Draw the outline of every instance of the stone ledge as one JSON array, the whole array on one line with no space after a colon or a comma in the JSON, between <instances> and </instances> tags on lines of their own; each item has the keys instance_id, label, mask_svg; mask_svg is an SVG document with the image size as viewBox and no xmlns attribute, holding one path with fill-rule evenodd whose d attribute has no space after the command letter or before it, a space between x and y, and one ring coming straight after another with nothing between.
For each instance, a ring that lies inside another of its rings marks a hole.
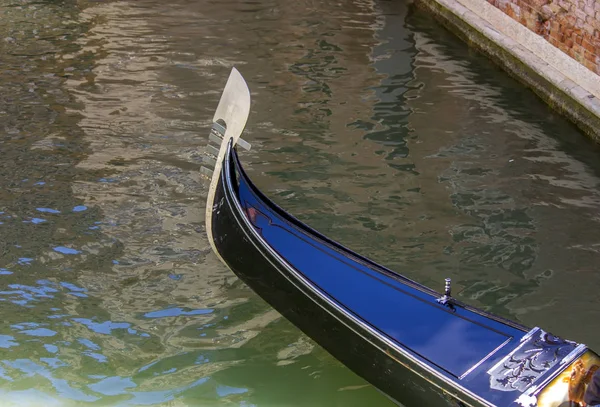
<instances>
[{"instance_id":1,"label":"stone ledge","mask_svg":"<svg viewBox=\"0 0 600 407\"><path fill-rule=\"evenodd\" d=\"M481 51L530 88L551 106L574 122L590 137L600 143L600 78L576 61L494 7L484 0L416 0L418 5L433 13L443 24L468 43Z\"/></svg>"}]
</instances>

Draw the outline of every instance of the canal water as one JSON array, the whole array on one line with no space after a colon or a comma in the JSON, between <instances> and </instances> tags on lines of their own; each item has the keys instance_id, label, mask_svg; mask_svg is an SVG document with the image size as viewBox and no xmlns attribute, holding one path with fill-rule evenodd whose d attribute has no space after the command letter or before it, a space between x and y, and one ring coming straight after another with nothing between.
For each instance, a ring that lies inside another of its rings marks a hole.
<instances>
[{"instance_id":1,"label":"canal water","mask_svg":"<svg viewBox=\"0 0 600 407\"><path fill-rule=\"evenodd\" d=\"M531 326L538 326L599 349L600 287L600 150L528 91L433 21L427 14L402 1L174 0L170 1L0 0L0 406L245 406L268 407L392 406L391 402L343 366L276 313L221 264L210 251L203 222L206 187L198 172L213 112L231 67L236 66L249 82L254 104L245 137L254 148L241 156L256 184L279 204L325 234L415 280L441 290L445 276L453 278L456 295L465 302Z\"/></svg>"}]
</instances>

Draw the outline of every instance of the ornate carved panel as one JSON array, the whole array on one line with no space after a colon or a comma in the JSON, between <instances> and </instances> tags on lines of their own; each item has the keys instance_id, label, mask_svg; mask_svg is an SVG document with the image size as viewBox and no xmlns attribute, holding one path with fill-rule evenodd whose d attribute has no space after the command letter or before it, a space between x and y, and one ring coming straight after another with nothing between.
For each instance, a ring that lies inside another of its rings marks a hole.
<instances>
[{"instance_id":1,"label":"ornate carved panel","mask_svg":"<svg viewBox=\"0 0 600 407\"><path fill-rule=\"evenodd\" d=\"M490 375L490 385L492 389L503 391L524 391L548 370L558 363L574 349L577 345L575 342L564 340L544 331L540 329L535 329L529 338L524 341L519 347L488 371Z\"/></svg>"}]
</instances>

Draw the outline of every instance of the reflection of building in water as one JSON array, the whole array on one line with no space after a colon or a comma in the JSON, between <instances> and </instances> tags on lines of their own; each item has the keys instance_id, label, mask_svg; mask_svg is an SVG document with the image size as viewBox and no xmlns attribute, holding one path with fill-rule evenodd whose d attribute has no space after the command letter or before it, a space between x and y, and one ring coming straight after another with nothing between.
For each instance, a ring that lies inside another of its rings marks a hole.
<instances>
[{"instance_id":1,"label":"reflection of building in water","mask_svg":"<svg viewBox=\"0 0 600 407\"><path fill-rule=\"evenodd\" d=\"M512 103L510 92L524 92L508 78L490 78L497 69L482 58L477 70L469 65L467 51L462 51L464 57L443 40L446 33L429 28L419 12L409 21L416 26L414 38L419 52L415 59L415 79L422 83L427 96L407 99L412 112L409 118L414 137L409 143L410 157L417 171L421 197L417 204L406 208L406 218L418 219L425 249L429 245L430 255L416 255L414 269L419 269L419 282L423 273L438 281L451 272L464 289L459 298L531 325L540 325L559 335L591 344L597 341L583 322L594 318L593 311L575 299L596 297L591 284L598 276L589 272L589 264L596 264L597 254L589 225L597 222L596 210L600 201L597 179L590 165L596 158L566 152L559 135L571 133L572 128L527 93L521 97L530 102L527 113L506 107ZM427 207L435 208L436 219L427 219ZM424 257L435 260L429 266L419 263ZM536 122L531 118L539 116L547 118ZM577 311L578 318L573 318L573 305Z\"/></svg>"},{"instance_id":2,"label":"reflection of building in water","mask_svg":"<svg viewBox=\"0 0 600 407\"><path fill-rule=\"evenodd\" d=\"M381 191L390 189L397 171L382 165L382 159L390 148L388 144L372 142L368 137L377 132L382 133L396 125L391 111L387 121L375 109L402 103L402 92L391 88L400 82L394 74L380 69L380 65L401 69L403 65L410 66L413 52L410 48L410 34L401 28L408 9L405 4L377 4L376 18L357 20L356 16L348 24L355 29L341 30L330 26L331 20L315 27L320 40L290 67L302 89L296 103L296 113L284 124L287 132L281 142L270 134L268 143L276 146L261 154L264 164L260 165L261 174L250 173L259 186L265 185L264 190L289 211L319 230L357 250L374 248L365 244L364 231L376 240L380 240L380 235L371 233L386 226L389 211L381 208ZM372 5L359 3L366 15ZM403 48L397 49L400 42Z\"/></svg>"},{"instance_id":3,"label":"reflection of building in water","mask_svg":"<svg viewBox=\"0 0 600 407\"><path fill-rule=\"evenodd\" d=\"M235 278L211 253L204 235L204 186L198 176L199 160L216 103L231 67L236 64L250 84L256 112L251 115L248 138L259 148L245 158L270 160L269 148L291 143L280 138L296 108L318 105L320 96L313 100L312 81L332 90L330 106L313 110L324 122L341 123L347 119L335 112L338 103L347 103L354 115L361 115L368 103L359 99L372 74L368 65L369 48L374 42L375 14L369 2L313 3L274 1L264 4L152 4L152 14L135 2L99 3L82 11L81 18L91 29L79 42L82 51L66 55L63 59L93 58L94 68L84 74L76 72L66 84L79 103L68 112L80 115L80 123L90 154L76 166L82 173L72 185L74 195L102 214L97 240L81 249L87 253L93 247L98 255L89 257L83 264L72 261L80 285L88 289L89 299L79 299L64 306L72 327L62 328L70 344L82 338L89 347L70 373L55 372L63 379L89 383L96 390L103 379L89 377L109 365L104 374L124 380L123 394L192 386L198 380L244 362L248 354L257 353L274 366L282 360L289 362L313 350L298 340L298 332L267 328L279 317ZM315 76L303 77L289 67L306 63ZM62 345L69 360L78 357L71 347ZM96 264L110 264L110 270L97 271ZM338 13L339 19L322 18ZM103 250L116 245L120 251ZM307 117L299 115L302 125Z\"/></svg>"}]
</instances>

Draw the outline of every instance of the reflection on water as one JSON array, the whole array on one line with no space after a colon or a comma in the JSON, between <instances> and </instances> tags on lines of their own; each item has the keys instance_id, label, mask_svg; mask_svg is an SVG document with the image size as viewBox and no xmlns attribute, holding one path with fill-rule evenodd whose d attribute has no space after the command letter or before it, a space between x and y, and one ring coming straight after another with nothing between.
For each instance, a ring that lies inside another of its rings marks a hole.
<instances>
[{"instance_id":1,"label":"reflection on water","mask_svg":"<svg viewBox=\"0 0 600 407\"><path fill-rule=\"evenodd\" d=\"M484 59L472 53L424 14L398 2L344 1L340 3L304 1L156 2L72 2L1 0L0 33L0 223L0 297L3 323L0 327L0 395L3 405L334 406L391 405L389 401L338 363L260 300L213 257L205 236L203 217L206 186L197 173L209 122L230 68L236 64L251 84L253 109L246 137L255 147L242 157L257 184L285 208L333 238L425 284L440 288L444 277L453 277L462 300L530 325L538 325L600 349L597 332L584 324L598 317L598 274L591 268L599 254L600 234L594 227L600 202L598 151L571 126Z\"/></svg>"}]
</instances>

